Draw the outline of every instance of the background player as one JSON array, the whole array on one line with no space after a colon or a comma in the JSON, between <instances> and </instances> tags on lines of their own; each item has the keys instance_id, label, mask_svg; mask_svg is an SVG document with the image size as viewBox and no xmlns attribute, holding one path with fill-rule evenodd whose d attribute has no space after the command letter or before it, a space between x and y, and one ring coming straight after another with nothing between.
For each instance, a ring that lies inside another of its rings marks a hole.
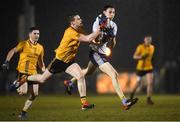
<instances>
[{"instance_id":1,"label":"background player","mask_svg":"<svg viewBox=\"0 0 180 122\"><path fill-rule=\"evenodd\" d=\"M21 79L21 77L26 77L35 74L37 74L37 64L42 71L45 71L45 67L43 59L44 54L44 50L42 45L37 42L39 39L40 34L39 29L35 27L31 27L29 30L29 38L26 40L19 42L18 45L10 50L7 55L6 60L3 65L2 64L3 69L9 69L9 63L11 59L15 53L19 53L20 55L20 56L17 68L18 74L18 79ZM25 104L19 116L20 119L26 119L27 117L27 111L30 106L31 106L33 101L34 101L38 94L39 85L37 84L33 84L30 82L24 84L16 90L21 95L27 94L28 89L28 85L29 87L30 97L26 100Z\"/></svg>"},{"instance_id":2,"label":"background player","mask_svg":"<svg viewBox=\"0 0 180 122\"><path fill-rule=\"evenodd\" d=\"M152 93L153 79L153 70L152 59L154 52L154 47L151 43L152 41L152 37L150 35L146 35L144 39L144 43L138 45L133 57L136 60L138 60L137 67L136 65L137 75L137 84L133 90L130 96L130 99L134 99L133 98L137 88L140 86L141 82L140 82L143 76L145 76L147 81L147 104L150 104L151 105L155 103L151 100Z\"/></svg>"}]
</instances>

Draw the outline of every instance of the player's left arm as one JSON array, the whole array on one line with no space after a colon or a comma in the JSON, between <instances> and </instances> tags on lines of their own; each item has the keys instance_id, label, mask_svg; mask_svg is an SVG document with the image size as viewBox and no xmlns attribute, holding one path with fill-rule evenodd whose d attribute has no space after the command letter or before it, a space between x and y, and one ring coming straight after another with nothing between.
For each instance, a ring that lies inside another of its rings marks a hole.
<instances>
[{"instance_id":1,"label":"player's left arm","mask_svg":"<svg viewBox=\"0 0 180 122\"><path fill-rule=\"evenodd\" d=\"M115 47L116 43L116 38L114 37L112 41L113 41L113 49Z\"/></svg>"},{"instance_id":2,"label":"player's left arm","mask_svg":"<svg viewBox=\"0 0 180 122\"><path fill-rule=\"evenodd\" d=\"M114 36L112 42L113 40L113 49L115 47L116 43L116 39L117 31L117 27L116 23L114 23L114 27L113 32Z\"/></svg>"},{"instance_id":3,"label":"player's left arm","mask_svg":"<svg viewBox=\"0 0 180 122\"><path fill-rule=\"evenodd\" d=\"M151 53L152 57L151 62L153 60L155 51L155 48L152 44L152 52Z\"/></svg>"},{"instance_id":4,"label":"player's left arm","mask_svg":"<svg viewBox=\"0 0 180 122\"><path fill-rule=\"evenodd\" d=\"M142 55L141 46L139 45L136 49L134 55L133 54L133 59L138 60L142 59Z\"/></svg>"},{"instance_id":5,"label":"player's left arm","mask_svg":"<svg viewBox=\"0 0 180 122\"><path fill-rule=\"evenodd\" d=\"M38 64L39 67L42 71L43 73L45 70L45 66L43 58L44 60L44 50L42 46L42 51L39 57Z\"/></svg>"}]
</instances>

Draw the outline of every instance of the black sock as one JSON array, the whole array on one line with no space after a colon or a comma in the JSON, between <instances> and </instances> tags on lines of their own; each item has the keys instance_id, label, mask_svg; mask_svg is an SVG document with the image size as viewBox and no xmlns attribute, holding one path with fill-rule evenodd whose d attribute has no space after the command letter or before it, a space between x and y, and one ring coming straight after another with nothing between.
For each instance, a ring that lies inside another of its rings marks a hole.
<instances>
[{"instance_id":1,"label":"black sock","mask_svg":"<svg viewBox=\"0 0 180 122\"><path fill-rule=\"evenodd\" d=\"M133 91L130 95L130 99L133 99L135 93Z\"/></svg>"},{"instance_id":2,"label":"black sock","mask_svg":"<svg viewBox=\"0 0 180 122\"><path fill-rule=\"evenodd\" d=\"M147 100L151 100L151 97L147 97Z\"/></svg>"},{"instance_id":3,"label":"black sock","mask_svg":"<svg viewBox=\"0 0 180 122\"><path fill-rule=\"evenodd\" d=\"M22 112L23 114L28 113L26 111L22 110Z\"/></svg>"}]
</instances>

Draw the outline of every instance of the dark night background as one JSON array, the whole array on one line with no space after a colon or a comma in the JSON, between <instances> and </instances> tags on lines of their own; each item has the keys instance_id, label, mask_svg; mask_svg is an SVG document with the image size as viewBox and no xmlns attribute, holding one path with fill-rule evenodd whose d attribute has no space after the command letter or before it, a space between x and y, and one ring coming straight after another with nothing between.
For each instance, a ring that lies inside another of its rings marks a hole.
<instances>
[{"instance_id":1,"label":"dark night background","mask_svg":"<svg viewBox=\"0 0 180 122\"><path fill-rule=\"evenodd\" d=\"M135 71L136 62L131 58L137 45L142 42L145 35L148 34L152 35L154 44L156 48L153 62L157 76L155 79L160 83L158 87L162 90L156 90L156 92L176 93L180 93L180 79L178 76L180 72L179 64L180 58L180 39L179 35L180 19L180 9L178 0L95 0L35 0L31 0L29 5L34 5L35 11L35 25L39 27L41 32L40 43L44 45L45 51L45 56L44 58L46 66L48 65L54 56L54 49L56 49L63 35L64 31L68 25L67 18L71 13L79 13L83 21L86 32L90 34L92 24L97 16L105 5L110 4L114 6L116 10L116 15L114 19L118 27L117 44L114 50L113 55L112 64L119 72L124 71ZM0 50L0 63L2 64L6 57L7 52L17 44L18 40L18 17L23 14L26 8L24 0L5 0L0 6L1 19ZM18 57L16 54L11 61L10 69L11 70L5 73L0 70L0 93L5 93L6 90L9 83L15 79L15 69L17 65ZM69 76L63 74L54 76L50 81L43 85L42 90L46 92L50 91L55 92L62 88L62 81ZM82 67L86 67L88 60L88 45L84 43L81 43L76 60ZM95 81L88 84L88 87L94 91L95 87ZM88 77L87 80L95 80L95 74L91 77ZM163 71L165 71L165 75L161 75ZM61 84L59 88L57 84ZM59 79L58 80L54 82L55 79Z\"/></svg>"}]
</instances>

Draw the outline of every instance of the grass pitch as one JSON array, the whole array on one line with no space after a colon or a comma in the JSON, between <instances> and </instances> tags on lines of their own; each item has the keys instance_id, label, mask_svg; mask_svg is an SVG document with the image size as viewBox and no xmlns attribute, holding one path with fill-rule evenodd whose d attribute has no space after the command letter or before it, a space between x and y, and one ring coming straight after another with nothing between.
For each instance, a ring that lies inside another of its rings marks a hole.
<instances>
[{"instance_id":1,"label":"grass pitch","mask_svg":"<svg viewBox=\"0 0 180 122\"><path fill-rule=\"evenodd\" d=\"M156 105L150 106L146 105L146 96L138 96L139 100L137 104L133 106L130 110L127 111L123 110L119 98L115 95L89 95L87 100L96 105L95 109L91 110L83 111L81 109L80 100L78 96L53 95L40 95L35 101L31 107L28 112L28 120L49 120L70 121L74 120L75 121L104 121L102 120L111 121L128 121L134 120L139 121L139 120L148 121L154 121L156 120L161 121L165 120L166 121L173 120L180 121L180 96L176 95L158 95L152 97ZM23 97L14 95L10 95L6 96L0 96L0 120L8 121L15 120L19 120L17 116L23 106L25 101L27 97Z\"/></svg>"}]
</instances>

